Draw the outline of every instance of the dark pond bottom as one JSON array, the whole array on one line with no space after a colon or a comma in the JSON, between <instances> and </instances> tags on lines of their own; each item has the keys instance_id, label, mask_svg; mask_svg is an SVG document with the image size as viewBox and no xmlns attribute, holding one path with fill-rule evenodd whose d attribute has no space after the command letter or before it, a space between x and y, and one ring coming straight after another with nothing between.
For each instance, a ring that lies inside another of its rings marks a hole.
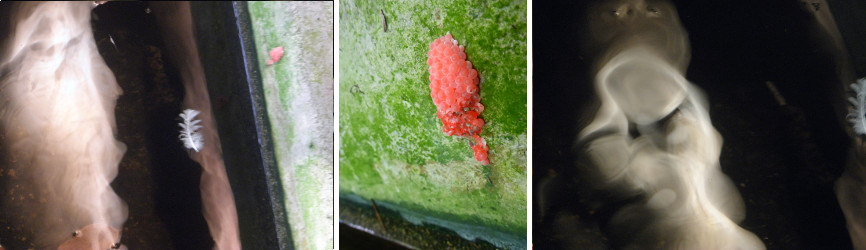
<instances>
[{"instance_id":1,"label":"dark pond bottom","mask_svg":"<svg viewBox=\"0 0 866 250\"><path fill-rule=\"evenodd\" d=\"M177 115L180 111L184 95L183 85L174 66L168 64L168 55L164 54L165 49L152 15L148 14L144 3L108 3L98 7L93 11L98 18L94 23L94 31L100 53L115 75L124 93L117 101L116 114L119 134L117 139L127 144L128 149L121 163L118 178L111 184L119 195L129 206L129 218L124 225L123 243L132 249L210 249L213 245L202 211L199 183L202 168L190 159L186 151L177 140Z\"/></svg>"}]
</instances>

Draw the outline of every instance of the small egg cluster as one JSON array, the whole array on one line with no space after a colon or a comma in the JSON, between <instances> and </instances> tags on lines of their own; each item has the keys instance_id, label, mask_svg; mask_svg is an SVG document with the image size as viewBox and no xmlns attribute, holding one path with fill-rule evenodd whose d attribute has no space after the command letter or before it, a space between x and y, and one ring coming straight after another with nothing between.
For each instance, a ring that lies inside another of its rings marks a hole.
<instances>
[{"instance_id":1,"label":"small egg cluster","mask_svg":"<svg viewBox=\"0 0 866 250\"><path fill-rule=\"evenodd\" d=\"M269 52L271 59L267 64L267 65L271 65L275 63L280 60L284 53L284 51L283 47L280 46L273 49Z\"/></svg>"},{"instance_id":2,"label":"small egg cluster","mask_svg":"<svg viewBox=\"0 0 866 250\"><path fill-rule=\"evenodd\" d=\"M487 158L488 148L484 139L479 136L485 121L478 117L485 107L480 103L479 82L478 73L467 59L463 46L458 46L458 42L449 34L439 38L431 43L427 62L429 66L431 96L437 108L437 115L443 124L442 128L443 132L450 136L459 136L472 137L475 142L473 149L476 159L486 165L490 164Z\"/></svg>"}]
</instances>

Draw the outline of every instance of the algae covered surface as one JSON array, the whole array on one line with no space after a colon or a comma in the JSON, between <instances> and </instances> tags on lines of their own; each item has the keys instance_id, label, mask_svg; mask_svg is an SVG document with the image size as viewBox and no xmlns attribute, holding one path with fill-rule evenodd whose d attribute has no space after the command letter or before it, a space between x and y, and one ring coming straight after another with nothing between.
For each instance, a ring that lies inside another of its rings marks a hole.
<instances>
[{"instance_id":1,"label":"algae covered surface","mask_svg":"<svg viewBox=\"0 0 866 250\"><path fill-rule=\"evenodd\" d=\"M395 207L409 221L434 224L453 230L467 238L477 237L505 248L524 248L526 238L526 128L527 120L526 1L405 1L383 2L350 0L340 2L339 24L340 28L339 131L340 193L375 200ZM481 116L486 123L481 134L489 147L490 166L484 166L474 159L470 145L471 139L446 136L441 130L441 122L436 116L436 108L430 96L427 54L431 42L449 33L464 47L468 59L479 73L481 102L486 107ZM472 231L455 225L479 225Z\"/></svg>"},{"instance_id":2,"label":"algae covered surface","mask_svg":"<svg viewBox=\"0 0 866 250\"><path fill-rule=\"evenodd\" d=\"M248 6L251 17L255 43L265 96L269 123L273 137L275 155L279 170L288 220L295 249L333 249L333 78L333 2L249 2ZM271 58L268 52L275 47L283 47L285 52L283 58L272 65L266 65Z\"/></svg>"}]
</instances>

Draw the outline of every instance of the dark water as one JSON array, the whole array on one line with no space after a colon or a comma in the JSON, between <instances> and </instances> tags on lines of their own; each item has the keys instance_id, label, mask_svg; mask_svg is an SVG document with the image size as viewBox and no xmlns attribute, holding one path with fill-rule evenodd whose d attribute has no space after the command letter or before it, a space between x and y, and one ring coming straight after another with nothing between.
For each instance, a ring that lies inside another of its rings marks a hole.
<instances>
[{"instance_id":1,"label":"dark water","mask_svg":"<svg viewBox=\"0 0 866 250\"><path fill-rule=\"evenodd\" d=\"M833 183L843 170L850 144L844 129L845 96L827 39L816 33L816 22L798 1L675 1L681 22L689 34L692 55L686 78L705 91L709 100L712 123L724 138L721 160L722 170L734 181L746 204L746 217L741 226L757 235L769 249L850 249L851 245L843 217L833 190ZM621 246L621 242L605 237L605 226L613 213L629 200L611 202L605 194L596 192L581 184L571 148L579 130L592 116L594 93L588 71L593 59L579 51L581 11L587 7L581 3L536 5L533 15L534 39L534 141L533 156L534 175L533 226L535 246L541 248L607 248ZM779 105L764 83L771 80L787 101L786 107Z\"/></svg>"},{"instance_id":2,"label":"dark water","mask_svg":"<svg viewBox=\"0 0 866 250\"><path fill-rule=\"evenodd\" d=\"M114 74L124 94L118 98L115 112L118 131L116 138L127 145L127 150L119 166L119 174L112 184L114 191L128 204L129 216L122 230L122 243L131 249L207 249L213 246L206 223L201 213L201 199L199 189L200 167L190 159L177 138L177 116L184 93L181 81L173 66L167 64L162 43L151 15L147 14L143 3L121 3L113 2L94 8L93 30L99 52ZM28 234L19 227L0 219L0 242L9 249L27 249L30 245ZM2 5L3 13L9 13L8 5ZM4 29L3 34L9 33Z\"/></svg>"},{"instance_id":3,"label":"dark water","mask_svg":"<svg viewBox=\"0 0 866 250\"><path fill-rule=\"evenodd\" d=\"M375 201L344 193L340 195L340 220L340 249L410 249L410 247L420 249L496 249L496 246L482 239L468 240L450 229L432 224L424 223L420 225L414 224L405 219L401 212L390 208L396 205L381 201ZM373 201L377 204L374 210Z\"/></svg>"},{"instance_id":4,"label":"dark water","mask_svg":"<svg viewBox=\"0 0 866 250\"><path fill-rule=\"evenodd\" d=\"M126 144L128 149L121 163L118 176L112 184L118 195L128 203L130 217L124 225L123 243L132 249L210 249L213 244L205 220L201 213L201 200L199 188L200 166L191 160L183 147L177 140L177 117L184 94L182 82L174 66L170 65L152 15L146 12L146 3L108 3L95 8L94 33L100 53L115 75L124 93L118 99L116 109L118 139Z\"/></svg>"},{"instance_id":5,"label":"dark water","mask_svg":"<svg viewBox=\"0 0 866 250\"><path fill-rule=\"evenodd\" d=\"M147 2L109 2L94 9L92 25L99 52L115 75L123 93L118 99L115 111L118 130L117 139L126 144L127 150L119 167L119 176L111 183L114 190L129 206L129 217L123 228L122 243L133 249L210 249L213 245L202 212L199 185L201 167L190 159L178 138L178 116L184 95L182 83L176 68L170 61L152 15L147 13ZM283 196L269 132L255 50L253 45L249 13L244 2L193 2L191 6L196 40L208 85L208 89L219 133L226 170L234 194L243 249L292 249L292 241L283 204ZM0 241L8 249L28 249L27 235L0 216ZM11 10L10 5L0 4L0 17L7 17ZM0 23L0 36L9 33L7 23ZM8 158L0 153L0 162ZM0 142L0 152L4 150Z\"/></svg>"}]
</instances>

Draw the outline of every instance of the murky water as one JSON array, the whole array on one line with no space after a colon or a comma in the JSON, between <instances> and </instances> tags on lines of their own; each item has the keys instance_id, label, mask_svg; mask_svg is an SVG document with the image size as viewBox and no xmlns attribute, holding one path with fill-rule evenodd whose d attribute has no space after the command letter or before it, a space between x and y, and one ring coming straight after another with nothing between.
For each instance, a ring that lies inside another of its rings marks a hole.
<instances>
[{"instance_id":1,"label":"murky water","mask_svg":"<svg viewBox=\"0 0 866 250\"><path fill-rule=\"evenodd\" d=\"M228 187L225 172L220 175L213 170L203 171L187 154L177 139L177 118L185 92L188 96L195 91L184 90L183 78L170 59L190 57L177 51L168 51L150 6L140 3L108 3L95 8L90 2L68 4L40 4L37 11L24 11L32 5L3 5L3 12L9 14L11 30L28 31L47 37L16 33L5 43L29 47L3 64L0 106L2 164L3 192L20 194L3 201L0 235L0 242L11 249L28 248L91 246L110 247L119 242L133 249L202 249L214 245L220 248L239 248L237 224L211 223L221 225L210 231L202 211L235 211L229 190L229 204L202 205L201 182L213 187L214 179L201 176L222 176L219 186ZM36 19L40 29L25 27L27 18ZM222 220L236 218L225 212L212 213ZM222 161L215 157L208 157L209 166ZM209 141L217 145L219 140L211 137ZM12 48L3 51L10 55ZM212 238L220 239L217 245Z\"/></svg>"},{"instance_id":2,"label":"murky water","mask_svg":"<svg viewBox=\"0 0 866 250\"><path fill-rule=\"evenodd\" d=\"M4 42L2 56L0 88L0 120L3 130L3 146L9 158L3 163L5 190L9 193L2 201L3 217L21 233L21 240L31 237L32 246L39 248L57 247L73 249L86 246L108 249L121 240L120 230L128 215L126 205L109 185L118 173L118 165L127 147L115 138L116 132L114 108L117 97L122 93L113 75L98 53L90 24L92 2L72 3L24 3L13 6L11 35Z\"/></svg>"},{"instance_id":3,"label":"murky water","mask_svg":"<svg viewBox=\"0 0 866 250\"><path fill-rule=\"evenodd\" d=\"M738 193L744 208L742 217L725 215L741 229L752 233L768 248L814 248L826 247L846 249L851 247L844 220L833 191L833 184L845 165L847 151L850 147L836 104L845 99L831 41L816 29L823 24L816 21L810 5L795 1L769 1L749 5L727 2L672 1L688 38L691 56L681 74L689 83L703 90L711 126L721 135L718 161L720 173L725 175ZM628 225L651 225L654 220L667 217L675 211L652 211L652 207L684 196L652 192L652 182L643 182L631 189L624 189L621 185L639 178L626 178L631 168L606 168L610 177L621 178L613 185L589 185L609 182L589 182L584 178L588 170L615 164L586 164L586 153L578 155L574 143L587 126L597 121L596 113L604 100L614 100L630 93L622 92L602 100L596 89L597 72L607 64L596 60L604 54L591 52L580 46L597 37L590 36L587 15L583 14L590 6L586 2L542 7L536 10L549 14L536 16L534 37L559 36L560 40L536 43L535 58L534 148L535 234L536 246L544 248L617 248L647 242L669 245L668 241L642 241L649 238L669 239L672 235L642 235L659 228L635 226L629 230ZM665 145L673 138L676 124L668 124L661 129L649 130L638 125L641 117L624 115L631 123L625 137L649 139L643 145ZM638 106L630 112L639 113L656 110L666 116L664 101L674 98L658 98L659 102ZM621 223L624 212L652 212L630 223ZM661 119L662 123L673 123L686 117L681 106L677 112ZM620 133L596 130L598 137L587 136L585 142ZM656 153L682 156L686 151L672 152L663 146ZM667 54L656 57L678 69ZM655 73L650 68L630 67L638 72ZM638 96L622 103L631 108ZM678 181L661 181L666 184L683 187ZM659 165L676 164L680 161L660 161ZM621 34L609 27L607 35ZM662 79L666 74L656 73L654 79ZM655 1L645 1L647 9ZM635 207L651 208L638 211ZM669 135L653 139L658 134ZM659 84L650 80L646 84Z\"/></svg>"},{"instance_id":4,"label":"murky water","mask_svg":"<svg viewBox=\"0 0 866 250\"><path fill-rule=\"evenodd\" d=\"M584 165L586 180L594 180L600 191L621 195L643 194L645 198L638 202L624 206L614 213L610 223L612 235L621 241L625 248L706 249L763 249L764 246L756 236L736 225L745 217L744 203L732 182L721 170L719 160L723 138L712 125L708 111L708 103L703 92L685 79L684 74L688 65L689 51L687 35L681 26L675 7L667 2L635 0L631 1L606 1L588 9L589 48L604 50L595 60L598 69L594 77L595 92L602 102L591 123L580 132L577 143L579 162Z\"/></svg>"}]
</instances>

